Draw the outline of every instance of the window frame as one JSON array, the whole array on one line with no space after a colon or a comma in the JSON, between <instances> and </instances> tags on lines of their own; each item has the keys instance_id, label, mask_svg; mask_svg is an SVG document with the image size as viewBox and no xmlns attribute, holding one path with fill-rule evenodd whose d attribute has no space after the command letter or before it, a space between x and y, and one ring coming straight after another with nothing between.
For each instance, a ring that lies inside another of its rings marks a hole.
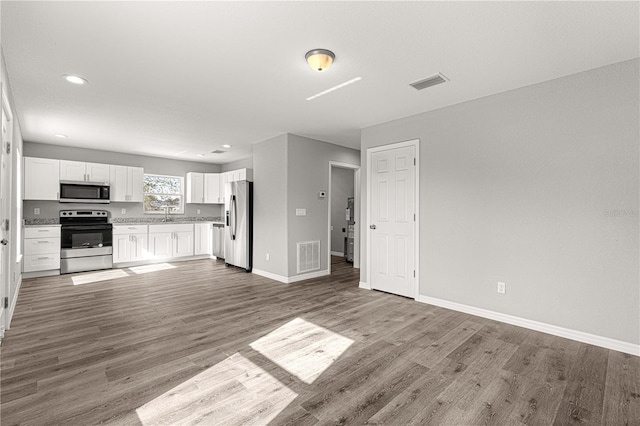
<instances>
[{"instance_id":1,"label":"window frame","mask_svg":"<svg viewBox=\"0 0 640 426\"><path fill-rule=\"evenodd\" d=\"M164 209L163 211L146 211L146 205L145 200L147 195L178 195L180 198L180 202L179 211L172 210L169 214L176 215L185 215L185 199L186 195L185 190L185 177L183 176L169 175L153 173L143 173L143 214L147 215L165 215ZM156 177L178 179L180 182L180 193L161 193L147 192L144 190L145 184L145 180L147 176L152 176Z\"/></svg>"}]
</instances>

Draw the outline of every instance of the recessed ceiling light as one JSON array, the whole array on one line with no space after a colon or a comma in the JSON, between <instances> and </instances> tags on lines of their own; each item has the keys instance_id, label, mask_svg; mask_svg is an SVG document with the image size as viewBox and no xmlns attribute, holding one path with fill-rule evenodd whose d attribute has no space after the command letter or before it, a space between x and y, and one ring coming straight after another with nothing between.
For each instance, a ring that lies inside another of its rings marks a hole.
<instances>
[{"instance_id":1,"label":"recessed ceiling light","mask_svg":"<svg viewBox=\"0 0 640 426\"><path fill-rule=\"evenodd\" d=\"M361 77L357 77L355 78L335 86L324 91L309 97L305 99L307 100L312 100L336 90L351 84L361 80Z\"/></svg>"},{"instance_id":2,"label":"recessed ceiling light","mask_svg":"<svg viewBox=\"0 0 640 426\"><path fill-rule=\"evenodd\" d=\"M67 82L79 85L83 85L88 83L89 82L85 79L81 77L73 75L63 75L64 78Z\"/></svg>"},{"instance_id":3,"label":"recessed ceiling light","mask_svg":"<svg viewBox=\"0 0 640 426\"><path fill-rule=\"evenodd\" d=\"M53 136L60 138L67 138L68 136L64 134L56 134Z\"/></svg>"},{"instance_id":4,"label":"recessed ceiling light","mask_svg":"<svg viewBox=\"0 0 640 426\"><path fill-rule=\"evenodd\" d=\"M224 144L223 146L222 144L223 148L231 148L232 146L228 144Z\"/></svg>"}]
</instances>

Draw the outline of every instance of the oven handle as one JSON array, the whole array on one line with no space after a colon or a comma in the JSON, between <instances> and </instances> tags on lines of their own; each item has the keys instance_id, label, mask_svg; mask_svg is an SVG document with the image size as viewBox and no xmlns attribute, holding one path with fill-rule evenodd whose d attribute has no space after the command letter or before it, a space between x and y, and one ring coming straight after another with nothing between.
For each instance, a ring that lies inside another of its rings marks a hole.
<instances>
[{"instance_id":1,"label":"oven handle","mask_svg":"<svg viewBox=\"0 0 640 426\"><path fill-rule=\"evenodd\" d=\"M62 231L75 231L96 230L112 230L112 224L96 224L94 225L62 225L61 228Z\"/></svg>"}]
</instances>

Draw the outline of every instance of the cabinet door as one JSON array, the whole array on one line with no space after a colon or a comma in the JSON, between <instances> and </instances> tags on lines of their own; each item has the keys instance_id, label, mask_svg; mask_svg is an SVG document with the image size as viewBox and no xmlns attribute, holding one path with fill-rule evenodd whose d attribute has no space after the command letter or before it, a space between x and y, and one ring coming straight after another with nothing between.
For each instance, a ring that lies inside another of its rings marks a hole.
<instances>
[{"instance_id":1,"label":"cabinet door","mask_svg":"<svg viewBox=\"0 0 640 426\"><path fill-rule=\"evenodd\" d=\"M189 172L187 175L187 192L186 203L204 203L204 173Z\"/></svg>"},{"instance_id":2,"label":"cabinet door","mask_svg":"<svg viewBox=\"0 0 640 426\"><path fill-rule=\"evenodd\" d=\"M143 202L143 178L144 172L143 168L137 167L128 167L128 173L127 190L129 197L128 201L135 202Z\"/></svg>"},{"instance_id":3,"label":"cabinet door","mask_svg":"<svg viewBox=\"0 0 640 426\"><path fill-rule=\"evenodd\" d=\"M124 166L114 165L110 165L110 201L128 201L127 198L128 167Z\"/></svg>"},{"instance_id":4,"label":"cabinet door","mask_svg":"<svg viewBox=\"0 0 640 426\"><path fill-rule=\"evenodd\" d=\"M195 255L212 255L212 225L209 223L195 223L195 232L194 236L195 242Z\"/></svg>"},{"instance_id":5,"label":"cabinet door","mask_svg":"<svg viewBox=\"0 0 640 426\"><path fill-rule=\"evenodd\" d=\"M220 174L214 173L205 173L204 176L204 202L213 204L220 203Z\"/></svg>"},{"instance_id":6,"label":"cabinet door","mask_svg":"<svg viewBox=\"0 0 640 426\"><path fill-rule=\"evenodd\" d=\"M173 232L174 239L173 240L173 257L193 256L194 252L194 244L193 240L194 236L194 231L181 231L179 232Z\"/></svg>"},{"instance_id":7,"label":"cabinet door","mask_svg":"<svg viewBox=\"0 0 640 426\"><path fill-rule=\"evenodd\" d=\"M129 234L125 234L121 235L113 235L113 263L127 262L131 260L130 246L131 246Z\"/></svg>"},{"instance_id":8,"label":"cabinet door","mask_svg":"<svg viewBox=\"0 0 640 426\"><path fill-rule=\"evenodd\" d=\"M134 261L142 260L150 258L150 254L148 250L147 243L147 233L131 234L130 236L131 238L130 242L131 254L131 260Z\"/></svg>"},{"instance_id":9,"label":"cabinet door","mask_svg":"<svg viewBox=\"0 0 640 426\"><path fill-rule=\"evenodd\" d=\"M27 157L24 158L24 200L59 200L59 183L60 161L58 160Z\"/></svg>"},{"instance_id":10,"label":"cabinet door","mask_svg":"<svg viewBox=\"0 0 640 426\"><path fill-rule=\"evenodd\" d=\"M86 163L86 168L87 180L93 182L110 183L110 168L108 164L90 163Z\"/></svg>"},{"instance_id":11,"label":"cabinet door","mask_svg":"<svg viewBox=\"0 0 640 426\"><path fill-rule=\"evenodd\" d=\"M171 232L159 232L157 233L149 233L148 240L149 252L150 256L157 258L168 258L172 257L173 247L173 240Z\"/></svg>"},{"instance_id":12,"label":"cabinet door","mask_svg":"<svg viewBox=\"0 0 640 426\"><path fill-rule=\"evenodd\" d=\"M84 162L72 161L64 160L60 160L60 180L77 181L87 181L86 163Z\"/></svg>"}]
</instances>

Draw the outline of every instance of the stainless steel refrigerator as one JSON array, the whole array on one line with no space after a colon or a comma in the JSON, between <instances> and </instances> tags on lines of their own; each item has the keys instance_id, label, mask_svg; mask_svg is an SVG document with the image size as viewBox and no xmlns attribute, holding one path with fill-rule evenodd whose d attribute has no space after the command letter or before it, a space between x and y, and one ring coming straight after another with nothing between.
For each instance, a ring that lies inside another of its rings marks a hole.
<instances>
[{"instance_id":1,"label":"stainless steel refrigerator","mask_svg":"<svg viewBox=\"0 0 640 426\"><path fill-rule=\"evenodd\" d=\"M253 210L252 201L253 193L252 182L246 181L237 181L225 184L225 229L224 248L225 264L240 267L251 273L252 265L252 216Z\"/></svg>"}]
</instances>

